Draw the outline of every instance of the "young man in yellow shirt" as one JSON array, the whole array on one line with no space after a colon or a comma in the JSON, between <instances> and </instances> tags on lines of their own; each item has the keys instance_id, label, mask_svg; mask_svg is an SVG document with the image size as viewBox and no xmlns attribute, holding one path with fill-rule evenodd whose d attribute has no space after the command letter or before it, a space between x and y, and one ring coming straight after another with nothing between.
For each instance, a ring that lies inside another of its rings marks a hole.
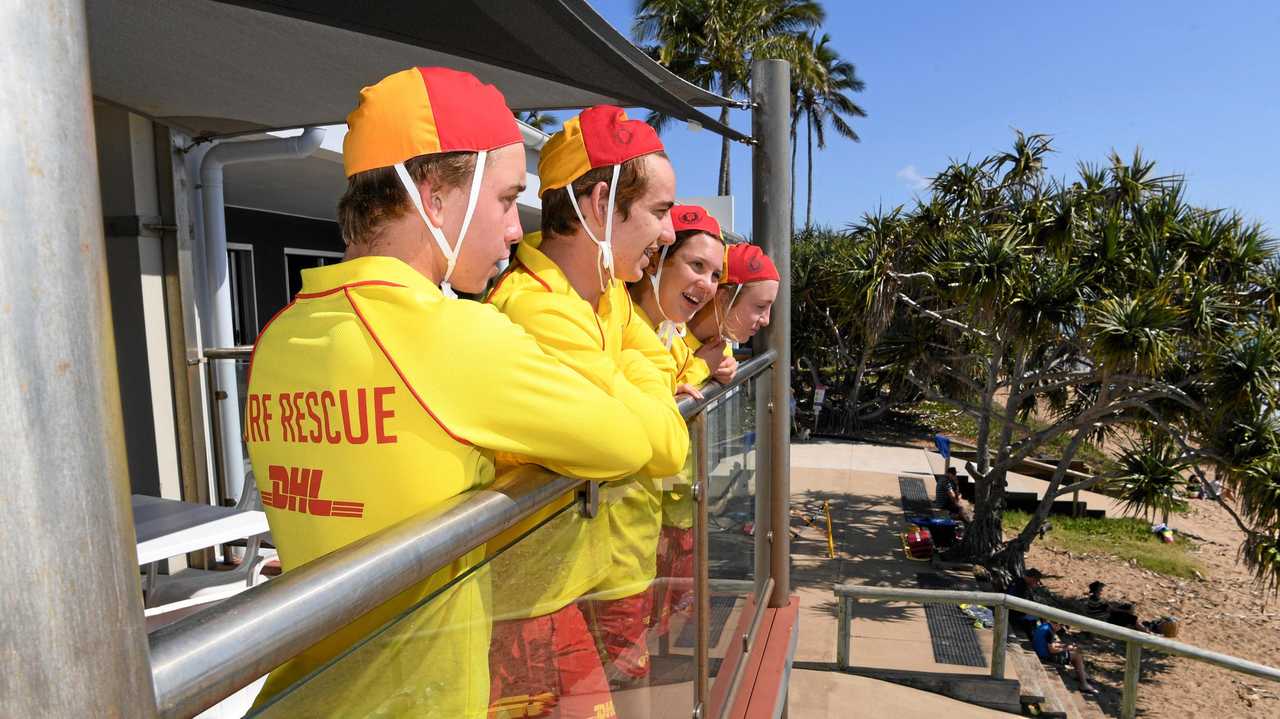
<instances>
[{"instance_id":1,"label":"young man in yellow shirt","mask_svg":"<svg viewBox=\"0 0 1280 719\"><path fill-rule=\"evenodd\" d=\"M527 333L489 306L453 298L448 283L468 292L481 292L521 233L515 202L526 176L521 134L499 91L468 74L441 68L410 68L363 89L349 120L343 155L349 184L337 211L349 259L336 265L302 271L303 291L262 330L251 363L244 437L285 572L493 480L495 452L528 454L555 471L601 481L628 475L653 460L640 419L620 401L543 351ZM260 698L278 716L485 717L488 705L489 575L476 569L483 547L324 640L272 673ZM344 651L428 596L432 598L344 657ZM294 683L337 657L337 662L291 690Z\"/></svg>"},{"instance_id":2,"label":"young man in yellow shirt","mask_svg":"<svg viewBox=\"0 0 1280 719\"><path fill-rule=\"evenodd\" d=\"M637 476L601 490L601 515L581 525L574 555L581 556L602 546L608 548L591 567L583 567L575 586L564 586L556 601L534 608L520 607L518 599L495 594L495 616L514 619L496 622L491 656L495 705L518 717L520 697L550 695L560 717L612 717L614 713L594 645L604 643L606 659L618 658L622 645L638 648L624 672L648 673L643 634L650 618L660 506L652 489L654 478L675 475L684 464L689 445L687 429L672 397L676 370L670 354L632 306L624 282L638 280L656 251L675 240L669 213L675 194L675 173L653 128L613 106L596 106L571 119L544 146L539 164L543 210L541 234L524 238L511 268L487 299L533 335L543 349L622 402L639 417L654 455ZM591 592L587 605L596 632L589 633L576 600L586 590ZM500 563L494 573L501 584L508 575ZM527 661L533 654L552 658L543 664Z\"/></svg>"}]
</instances>

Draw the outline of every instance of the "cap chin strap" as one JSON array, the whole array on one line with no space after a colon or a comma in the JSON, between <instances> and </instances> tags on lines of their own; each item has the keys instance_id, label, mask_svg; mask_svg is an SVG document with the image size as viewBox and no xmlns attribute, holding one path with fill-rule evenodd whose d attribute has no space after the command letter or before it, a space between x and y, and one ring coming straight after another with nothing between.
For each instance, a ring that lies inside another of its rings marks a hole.
<instances>
[{"instance_id":1,"label":"cap chin strap","mask_svg":"<svg viewBox=\"0 0 1280 719\"><path fill-rule=\"evenodd\" d=\"M446 270L440 284L443 293L446 297L457 298L448 281L456 268L458 258L478 201L479 192L487 157L487 151L478 151L466 210L456 244L451 249L441 228L432 223L425 211L422 197L416 184L412 179L403 162L394 165L397 175L416 210L434 239L445 258L447 263Z\"/></svg>"},{"instance_id":2,"label":"cap chin strap","mask_svg":"<svg viewBox=\"0 0 1280 719\"><path fill-rule=\"evenodd\" d=\"M656 328L656 332L659 339L667 349L671 348L675 336L685 337L687 333L687 328L685 324L675 322L669 319L661 305L660 288L662 272L670 245L662 247L657 271L655 275L649 275L648 278L652 286L655 300L659 312L663 319Z\"/></svg>"},{"instance_id":3,"label":"cap chin strap","mask_svg":"<svg viewBox=\"0 0 1280 719\"><path fill-rule=\"evenodd\" d=\"M727 334L725 327L734 303L744 285L738 284L725 311L723 317L721 317L717 303L713 302L717 323L718 332L721 337L730 342L736 344L738 340Z\"/></svg>"},{"instance_id":4,"label":"cap chin strap","mask_svg":"<svg viewBox=\"0 0 1280 719\"><path fill-rule=\"evenodd\" d=\"M571 183L565 188L575 213L578 218L583 229L591 240L597 245L598 253L597 273L602 290L607 287L601 268L608 274L610 284L615 278L614 259L611 246L612 232L612 219L614 212L616 192L621 165L613 165L612 176L609 186L608 205L605 221L603 241L596 237L589 227L579 206Z\"/></svg>"}]
</instances>

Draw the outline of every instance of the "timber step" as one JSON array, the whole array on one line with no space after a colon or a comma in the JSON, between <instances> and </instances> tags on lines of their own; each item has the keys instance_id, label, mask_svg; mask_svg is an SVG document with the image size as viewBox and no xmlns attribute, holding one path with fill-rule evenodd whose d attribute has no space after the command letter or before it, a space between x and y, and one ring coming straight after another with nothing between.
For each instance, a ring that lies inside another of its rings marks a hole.
<instances>
[{"instance_id":1,"label":"timber step","mask_svg":"<svg viewBox=\"0 0 1280 719\"><path fill-rule=\"evenodd\" d=\"M1076 713L1067 711L1069 706L1064 698L1065 689L1057 672L1045 668L1039 658L1016 643L1010 642L1007 647L1007 656L1011 661L1020 680L1019 700L1035 716L1062 719L1076 719Z\"/></svg>"}]
</instances>

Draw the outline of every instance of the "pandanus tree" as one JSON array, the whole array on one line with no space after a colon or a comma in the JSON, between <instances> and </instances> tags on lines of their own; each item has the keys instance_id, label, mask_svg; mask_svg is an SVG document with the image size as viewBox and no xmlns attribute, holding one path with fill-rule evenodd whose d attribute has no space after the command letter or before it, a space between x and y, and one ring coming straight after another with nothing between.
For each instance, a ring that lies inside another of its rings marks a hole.
<instances>
[{"instance_id":1,"label":"pandanus tree","mask_svg":"<svg viewBox=\"0 0 1280 719\"><path fill-rule=\"evenodd\" d=\"M931 196L905 218L908 248L895 272L914 277L894 290L897 303L931 326L926 350L911 355L904 374L923 394L970 414L976 423L976 455L965 467L975 480L974 517L964 548L975 558L1007 574L1017 573L1056 498L1126 476L1133 507L1145 511L1170 507L1171 497L1155 479L1159 465L1185 466L1204 481L1211 470L1237 489L1240 507L1227 506L1246 535L1244 556L1263 578L1275 582L1280 508L1280 438L1273 418L1280 365L1280 342L1276 342L1276 270L1268 239L1260 229L1229 213L1199 209L1186 203L1181 178L1156 174L1154 164L1137 152L1129 159L1113 154L1105 166L1081 165L1072 183L1047 178L1043 162L1052 149L1048 136L1018 134L1011 149L976 162L954 162L931 180ZM1016 537L1005 538L1002 525L1007 472L1052 446L1056 467L1030 523ZM1081 447L1120 430L1154 438L1148 446L1129 447L1119 477L1101 474L1083 479L1069 469Z\"/></svg>"}]
</instances>

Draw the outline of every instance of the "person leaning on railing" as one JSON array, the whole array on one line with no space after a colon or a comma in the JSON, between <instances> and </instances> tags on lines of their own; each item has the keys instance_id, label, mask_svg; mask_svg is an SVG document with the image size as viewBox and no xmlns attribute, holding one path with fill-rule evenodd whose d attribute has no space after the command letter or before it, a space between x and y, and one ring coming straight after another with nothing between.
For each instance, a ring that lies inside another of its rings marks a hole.
<instances>
[{"instance_id":1,"label":"person leaning on railing","mask_svg":"<svg viewBox=\"0 0 1280 719\"><path fill-rule=\"evenodd\" d=\"M706 358L718 363L724 359L724 340L701 346L697 354L691 346L686 323L714 297L723 272L725 247L720 225L702 206L678 205L670 210L676 241L651 261L642 280L630 284L630 292L638 314L657 334L670 351L677 368L675 395L701 399L700 387L710 379L710 371ZM654 609L649 628L660 636L667 633L672 613L688 615L692 608L693 540L692 462L687 462L681 473L662 480L660 531L657 553L656 576L666 580L653 595Z\"/></svg>"},{"instance_id":2,"label":"person leaning on railing","mask_svg":"<svg viewBox=\"0 0 1280 719\"><path fill-rule=\"evenodd\" d=\"M613 717L613 704L593 636L575 600L587 593L596 637L617 627L643 626L651 611L650 585L655 572L657 531L654 478L675 475L685 463L689 445L687 429L673 398L675 367L670 354L636 312L623 283L640 279L653 254L675 240L668 212L674 203L675 174L654 129L613 106L596 106L570 119L543 147L539 163L543 231L522 241L512 265L487 299L536 338L545 350L621 401L640 417L654 456L636 476L602 489L600 515L590 522L564 523L557 532L579 531L570 556L600 559L568 576L549 565L537 583L557 590L538 593L532 606L526 591L507 591L512 585L532 587L539 568L532 550L526 563L499 561L495 568L495 614L513 619L495 624L491 663L496 714L525 717L524 697L549 697L559 716ZM542 563L558 562L565 552L542 552ZM534 654L554 657L550 666L529 661ZM559 541L559 535L541 540L551 547Z\"/></svg>"},{"instance_id":3,"label":"person leaning on railing","mask_svg":"<svg viewBox=\"0 0 1280 719\"><path fill-rule=\"evenodd\" d=\"M733 356L731 343L744 343L769 324L772 306L779 290L780 276L772 260L756 245L741 243L728 246L725 256L725 268L713 300L695 314L688 324L686 341L695 352L695 362L707 362L709 375L720 383L729 383L736 373L737 363ZM722 347L720 358L709 356L703 349L712 344Z\"/></svg>"},{"instance_id":4,"label":"person leaning on railing","mask_svg":"<svg viewBox=\"0 0 1280 719\"><path fill-rule=\"evenodd\" d=\"M251 361L245 438L285 572L493 479L495 452L525 453L557 472L599 481L629 475L652 460L642 423L626 405L540 349L533 338L492 307L453 298L449 283L468 293L481 291L521 233L515 200L527 177L520 131L500 92L468 74L441 68L411 68L363 89L343 145L348 187L337 208L348 259L341 263L302 271L302 292L263 329ZM476 571L277 702L273 710L287 716L485 717L489 701L488 648L490 631L488 571ZM316 645L271 674L258 703L278 694L419 600L475 565L482 548Z\"/></svg>"}]
</instances>

